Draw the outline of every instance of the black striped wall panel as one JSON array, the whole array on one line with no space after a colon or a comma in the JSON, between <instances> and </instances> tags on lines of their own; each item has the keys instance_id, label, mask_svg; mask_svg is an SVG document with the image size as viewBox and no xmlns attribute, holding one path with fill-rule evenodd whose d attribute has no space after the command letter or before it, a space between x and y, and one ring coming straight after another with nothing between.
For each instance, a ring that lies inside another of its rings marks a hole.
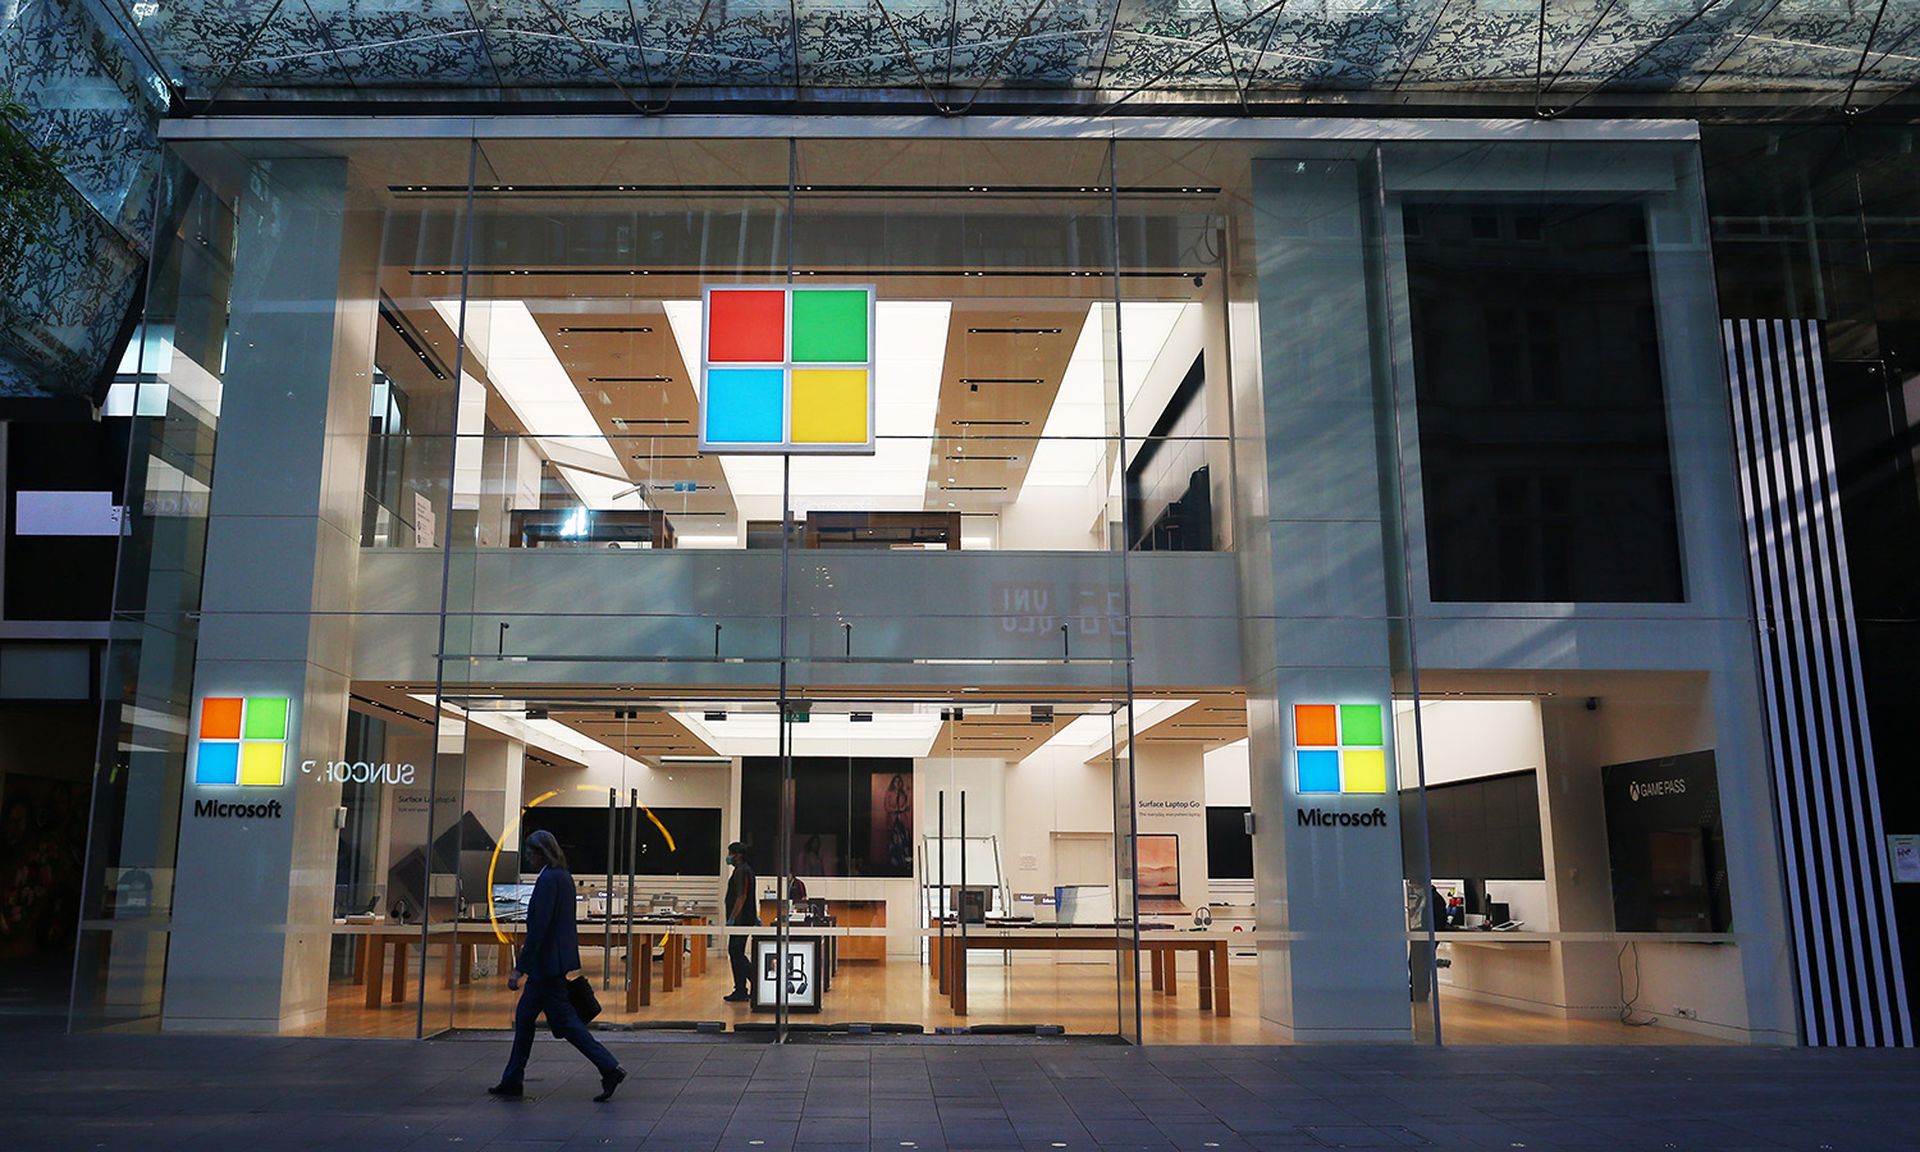
<instances>
[{"instance_id":1,"label":"black striped wall panel","mask_svg":"<svg viewBox=\"0 0 1920 1152\"><path fill-rule=\"evenodd\" d=\"M1828 411L1820 327L1814 320L1724 320L1723 324L1759 649L1802 1027L1807 1044L1822 1046L1911 1046L1914 1040L1892 907L1891 879L1856 631Z\"/></svg>"}]
</instances>

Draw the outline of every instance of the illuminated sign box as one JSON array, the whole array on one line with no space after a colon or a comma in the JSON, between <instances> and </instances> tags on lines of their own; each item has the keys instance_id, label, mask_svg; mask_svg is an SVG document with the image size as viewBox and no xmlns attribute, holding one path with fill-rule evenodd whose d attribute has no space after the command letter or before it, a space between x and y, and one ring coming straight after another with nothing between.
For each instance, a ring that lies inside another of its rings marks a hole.
<instances>
[{"instance_id":1,"label":"illuminated sign box","mask_svg":"<svg viewBox=\"0 0 1920 1152\"><path fill-rule=\"evenodd\" d=\"M1388 792L1388 774L1385 748L1383 707L1378 704L1296 704L1294 710L1296 789L1300 794L1347 794L1382 795Z\"/></svg>"},{"instance_id":2,"label":"illuminated sign box","mask_svg":"<svg viewBox=\"0 0 1920 1152\"><path fill-rule=\"evenodd\" d=\"M702 377L704 385L699 428L699 451L720 453L869 454L874 453L876 296L872 286L808 285L708 287L703 291Z\"/></svg>"},{"instance_id":3,"label":"illuminated sign box","mask_svg":"<svg viewBox=\"0 0 1920 1152\"><path fill-rule=\"evenodd\" d=\"M192 777L197 786L233 785L255 787L279 787L285 783L285 754L288 732L289 699L277 697L209 697L202 699Z\"/></svg>"}]
</instances>

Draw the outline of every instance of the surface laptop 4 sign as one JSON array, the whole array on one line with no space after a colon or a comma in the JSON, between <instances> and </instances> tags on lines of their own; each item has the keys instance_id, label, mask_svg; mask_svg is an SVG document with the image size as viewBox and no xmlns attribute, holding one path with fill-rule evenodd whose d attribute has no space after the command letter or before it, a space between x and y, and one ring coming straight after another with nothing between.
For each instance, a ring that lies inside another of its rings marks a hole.
<instances>
[{"instance_id":1,"label":"surface laptop 4 sign","mask_svg":"<svg viewBox=\"0 0 1920 1152\"><path fill-rule=\"evenodd\" d=\"M807 285L799 286L709 286L703 289L699 452L719 454L871 455L875 452L876 303L873 285Z\"/></svg>"}]
</instances>

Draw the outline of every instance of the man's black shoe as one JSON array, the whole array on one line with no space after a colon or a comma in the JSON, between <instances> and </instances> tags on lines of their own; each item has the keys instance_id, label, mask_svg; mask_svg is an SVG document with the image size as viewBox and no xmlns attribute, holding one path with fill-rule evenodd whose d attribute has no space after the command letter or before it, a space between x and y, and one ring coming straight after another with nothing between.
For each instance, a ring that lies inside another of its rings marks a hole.
<instances>
[{"instance_id":1,"label":"man's black shoe","mask_svg":"<svg viewBox=\"0 0 1920 1152\"><path fill-rule=\"evenodd\" d=\"M623 1082L627 1075L623 1068L617 1068L612 1072L601 1077L602 1092L593 1098L595 1102L605 1102L610 1100L619 1084Z\"/></svg>"},{"instance_id":2,"label":"man's black shoe","mask_svg":"<svg viewBox=\"0 0 1920 1152\"><path fill-rule=\"evenodd\" d=\"M723 1000L727 1002L745 1002L749 1001L751 997L749 992L736 990L736 991L725 996Z\"/></svg>"},{"instance_id":3,"label":"man's black shoe","mask_svg":"<svg viewBox=\"0 0 1920 1152\"><path fill-rule=\"evenodd\" d=\"M521 1099L524 1095L524 1089L522 1084L516 1083L509 1084L504 1082L490 1087L486 1090L488 1094L496 1097L510 1099Z\"/></svg>"}]
</instances>

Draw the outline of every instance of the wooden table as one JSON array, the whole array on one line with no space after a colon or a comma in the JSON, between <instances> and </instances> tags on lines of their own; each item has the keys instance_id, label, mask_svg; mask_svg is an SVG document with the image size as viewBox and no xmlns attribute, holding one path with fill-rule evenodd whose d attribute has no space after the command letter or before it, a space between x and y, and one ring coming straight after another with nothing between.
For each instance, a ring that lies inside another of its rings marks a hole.
<instances>
[{"instance_id":1,"label":"wooden table","mask_svg":"<svg viewBox=\"0 0 1920 1152\"><path fill-rule=\"evenodd\" d=\"M950 925L946 935L934 939L932 975L956 1015L968 1015L966 951L1047 950L1132 951L1133 940L1112 930L1082 928L969 926L964 937ZM1184 950L1195 953L1198 964L1199 1007L1223 1018L1231 1015L1231 994L1226 936L1217 934L1151 931L1140 934L1139 948L1149 954L1152 988L1169 996L1178 995L1176 955Z\"/></svg>"},{"instance_id":2,"label":"wooden table","mask_svg":"<svg viewBox=\"0 0 1920 1152\"><path fill-rule=\"evenodd\" d=\"M409 998L410 969L409 947L422 942L420 926L374 924L370 925L335 925L334 932L358 937L355 983L366 986L365 1008L379 1008L386 987L388 1003L402 1004ZM489 922L466 921L429 927L425 935L425 948L446 947L448 956L442 970L442 988L471 983L473 948L495 945L502 974L513 964L512 951L524 941L525 925L518 922L501 923L498 934ZM626 1010L631 1011L651 1003L655 929L706 925L705 916L682 916L672 918L636 917L634 945L626 950ZM699 937L702 946L693 948L690 963L683 954L685 942L691 934L668 930L664 935L665 953L661 967L663 993L679 988L689 971L697 977L707 969L704 937ZM395 954L390 981L386 972L388 950ZM599 940L583 929L584 943L591 948ZM626 942L624 931L614 938L616 948ZM624 919L616 926L624 930Z\"/></svg>"}]
</instances>

